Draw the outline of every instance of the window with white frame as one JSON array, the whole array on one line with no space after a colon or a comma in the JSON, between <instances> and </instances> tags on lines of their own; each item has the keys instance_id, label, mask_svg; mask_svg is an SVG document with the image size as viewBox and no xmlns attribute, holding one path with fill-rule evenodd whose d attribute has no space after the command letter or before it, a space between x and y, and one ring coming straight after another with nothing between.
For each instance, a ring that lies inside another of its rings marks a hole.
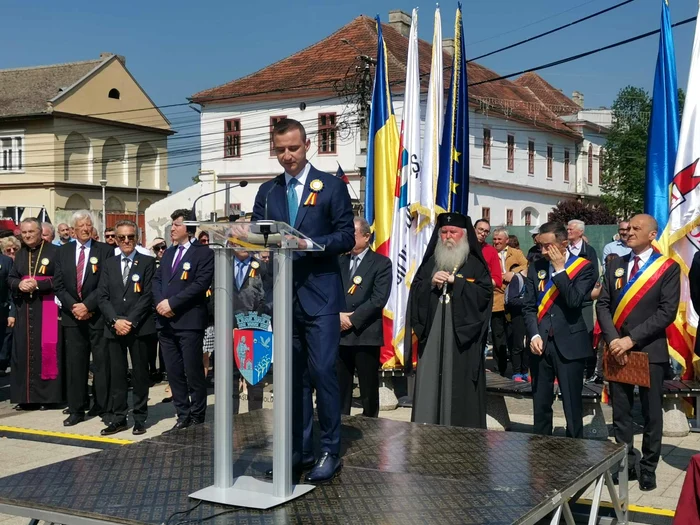
<instances>
[{"instance_id":1,"label":"window with white frame","mask_svg":"<svg viewBox=\"0 0 700 525\"><path fill-rule=\"evenodd\" d=\"M0 134L0 172L20 172L24 170L24 137L20 134Z\"/></svg>"}]
</instances>

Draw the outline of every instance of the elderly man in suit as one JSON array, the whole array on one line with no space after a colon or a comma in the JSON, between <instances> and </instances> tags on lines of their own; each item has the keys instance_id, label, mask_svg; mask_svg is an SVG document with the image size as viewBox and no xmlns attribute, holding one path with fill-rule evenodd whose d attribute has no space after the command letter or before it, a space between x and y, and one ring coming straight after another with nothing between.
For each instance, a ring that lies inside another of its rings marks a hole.
<instances>
[{"instance_id":1,"label":"elderly man in suit","mask_svg":"<svg viewBox=\"0 0 700 525\"><path fill-rule=\"evenodd\" d=\"M98 297L105 324L103 328L110 357L110 380L111 386L110 421L107 427L101 431L102 436L112 435L127 429L128 400L128 369L127 352L130 357L132 365L133 407L132 416L134 420L133 435L140 435L146 432L145 427L149 386L148 337L155 332L155 324L152 312L152 280L155 273L155 259L139 253L135 250L138 240L138 226L131 221L123 220L116 224L116 238L122 255L107 260L100 280Z\"/></svg>"},{"instance_id":2,"label":"elderly man in suit","mask_svg":"<svg viewBox=\"0 0 700 525\"><path fill-rule=\"evenodd\" d=\"M533 382L534 431L538 434L552 435L552 427L554 392L553 388L555 377L559 382L567 425L566 432L567 437L583 438L582 390L585 359L592 353L582 312L585 299L589 297L597 278L592 264L584 258L575 256L567 249L567 235L563 224L548 222L540 227L538 238L543 257L529 266L523 310L532 353L530 366Z\"/></svg>"},{"instance_id":3,"label":"elderly man in suit","mask_svg":"<svg viewBox=\"0 0 700 525\"><path fill-rule=\"evenodd\" d=\"M651 215L635 215L629 222L627 244L632 253L611 261L607 266L604 284L597 303L598 320L610 353L621 364L627 364L629 351L640 351L646 353L649 359L650 387L638 387L644 423L639 479L636 473L636 459L633 443L634 428L632 414L634 398L634 385L610 381L610 388L613 410L613 429L616 442L627 444L629 479L638 479L640 490L648 491L656 488L655 472L661 453L663 422L662 400L664 379L669 367L669 357L666 329L675 320L680 298L680 266L674 261L654 251L652 243L656 238L658 227L656 220Z\"/></svg>"},{"instance_id":4,"label":"elderly man in suit","mask_svg":"<svg viewBox=\"0 0 700 525\"><path fill-rule=\"evenodd\" d=\"M207 296L214 274L214 254L212 250L192 239L195 228L184 224L190 217L190 210L180 209L172 213L171 239L173 244L167 249L155 274L153 285L153 294L157 316L156 322L159 336L160 348L164 356L172 398L177 414L177 421L172 430L179 430L204 422L206 411L207 383L202 364L202 354L204 333L208 323Z\"/></svg>"},{"instance_id":5,"label":"elderly man in suit","mask_svg":"<svg viewBox=\"0 0 700 525\"><path fill-rule=\"evenodd\" d=\"M108 409L109 395L109 357L104 340L104 322L98 304L98 285L105 263L114 254L110 246L92 239L93 219L86 209L74 213L70 221L73 228L76 242L67 243L58 248L54 281L56 294L61 306L60 314L66 360L68 415L63 426L72 426L84 421L86 408L89 403L87 388L91 354L93 363L93 380L94 404L87 415L105 415Z\"/></svg>"},{"instance_id":6,"label":"elderly man in suit","mask_svg":"<svg viewBox=\"0 0 700 525\"><path fill-rule=\"evenodd\" d=\"M306 482L323 482L331 479L341 470L340 449L340 400L336 364L340 334L338 315L345 307L338 256L351 250L354 245L353 211L346 184L337 177L317 170L307 161L306 154L311 145L303 126L295 120L283 119L274 126L272 133L274 150L284 173L261 185L255 200L252 220L271 219L288 223L315 242L326 247L323 253L298 253L293 263L293 330L294 334L293 423L293 468L314 467L305 477ZM312 435L313 421L312 388L316 389L316 397L321 435L321 457L314 459Z\"/></svg>"},{"instance_id":7,"label":"elderly man in suit","mask_svg":"<svg viewBox=\"0 0 700 525\"><path fill-rule=\"evenodd\" d=\"M337 366L340 391L342 412L349 415L351 410L354 373L357 372L364 417L378 417L379 407L379 389L378 372L380 365L380 349L384 342L382 323L382 311L390 296L392 279L392 265L390 259L373 251L369 246L371 234L370 226L364 218L356 217L354 221L355 229L355 245L351 252L340 257L340 265L346 306L340 314L341 339Z\"/></svg>"}]
</instances>

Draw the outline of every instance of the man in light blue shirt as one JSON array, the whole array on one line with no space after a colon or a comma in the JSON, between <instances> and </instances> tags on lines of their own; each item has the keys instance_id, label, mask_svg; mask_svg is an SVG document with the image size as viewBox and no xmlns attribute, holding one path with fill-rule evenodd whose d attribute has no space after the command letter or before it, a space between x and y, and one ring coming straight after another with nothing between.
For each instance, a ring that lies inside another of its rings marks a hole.
<instances>
[{"instance_id":1,"label":"man in light blue shirt","mask_svg":"<svg viewBox=\"0 0 700 525\"><path fill-rule=\"evenodd\" d=\"M621 221L618 225L619 240L608 243L603 250L603 268L605 272L607 258L612 255L616 255L622 257L630 253L631 249L627 246L626 242L629 231L629 221Z\"/></svg>"}]
</instances>

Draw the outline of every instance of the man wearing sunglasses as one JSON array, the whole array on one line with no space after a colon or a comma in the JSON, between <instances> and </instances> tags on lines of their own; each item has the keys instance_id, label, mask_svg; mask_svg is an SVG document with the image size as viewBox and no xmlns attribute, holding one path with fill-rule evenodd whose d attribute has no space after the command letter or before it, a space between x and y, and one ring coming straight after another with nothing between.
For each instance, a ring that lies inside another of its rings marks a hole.
<instances>
[{"instance_id":1,"label":"man wearing sunglasses","mask_svg":"<svg viewBox=\"0 0 700 525\"><path fill-rule=\"evenodd\" d=\"M98 305L97 292L98 283L106 260L113 255L109 245L92 240L93 220L91 214L86 210L74 212L71 222L77 241L68 243L58 249L54 282L56 296L60 302L60 314L66 360L68 412L69 416L64 422L64 426L73 426L85 420L85 411L89 404L87 388L91 354L94 368L93 377L94 402L88 416L105 415L109 399L109 361L104 342L104 325Z\"/></svg>"},{"instance_id":2,"label":"man wearing sunglasses","mask_svg":"<svg viewBox=\"0 0 700 525\"><path fill-rule=\"evenodd\" d=\"M104 333L109 351L110 359L111 398L109 424L101 431L101 435L112 435L127 429L128 399L128 372L127 351L130 356L132 364L133 404L132 416L134 420L133 435L145 434L148 394L150 383L148 365L148 338L156 332L152 309L152 281L155 271L154 258L136 252L135 248L138 242L137 225L131 221L124 220L117 223L116 229L121 255L106 262L99 289L99 303L105 319Z\"/></svg>"},{"instance_id":3,"label":"man wearing sunglasses","mask_svg":"<svg viewBox=\"0 0 700 525\"><path fill-rule=\"evenodd\" d=\"M184 223L190 219L190 210L180 209L171 214L171 247L167 249L156 272L153 284L153 294L157 315L156 320L160 345L168 372L168 379L172 393L172 400L177 413L177 422L172 430L179 430L204 422L206 410L207 384L202 362L204 332L208 325L207 294L214 275L214 252L191 237L196 229Z\"/></svg>"},{"instance_id":4,"label":"man wearing sunglasses","mask_svg":"<svg viewBox=\"0 0 700 525\"><path fill-rule=\"evenodd\" d=\"M115 247L117 246L116 236L115 229L111 227L109 227L104 230L105 242L109 245Z\"/></svg>"}]
</instances>

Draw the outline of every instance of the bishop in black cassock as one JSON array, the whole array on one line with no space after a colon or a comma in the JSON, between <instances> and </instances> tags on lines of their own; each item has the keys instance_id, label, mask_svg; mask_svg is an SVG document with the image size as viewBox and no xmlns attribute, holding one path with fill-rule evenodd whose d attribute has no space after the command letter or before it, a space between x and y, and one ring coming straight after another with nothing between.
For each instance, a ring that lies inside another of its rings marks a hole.
<instances>
[{"instance_id":1,"label":"bishop in black cassock","mask_svg":"<svg viewBox=\"0 0 700 525\"><path fill-rule=\"evenodd\" d=\"M407 332L414 331L418 340L418 358L412 416L413 422L480 428L486 428L486 385L482 344L488 325L491 311L493 291L489 270L484 260L470 219L462 214L446 213L438 217L436 228L421 265L412 283L408 301ZM404 356L407 370L412 368L412 354L410 345L406 345Z\"/></svg>"}]
</instances>

